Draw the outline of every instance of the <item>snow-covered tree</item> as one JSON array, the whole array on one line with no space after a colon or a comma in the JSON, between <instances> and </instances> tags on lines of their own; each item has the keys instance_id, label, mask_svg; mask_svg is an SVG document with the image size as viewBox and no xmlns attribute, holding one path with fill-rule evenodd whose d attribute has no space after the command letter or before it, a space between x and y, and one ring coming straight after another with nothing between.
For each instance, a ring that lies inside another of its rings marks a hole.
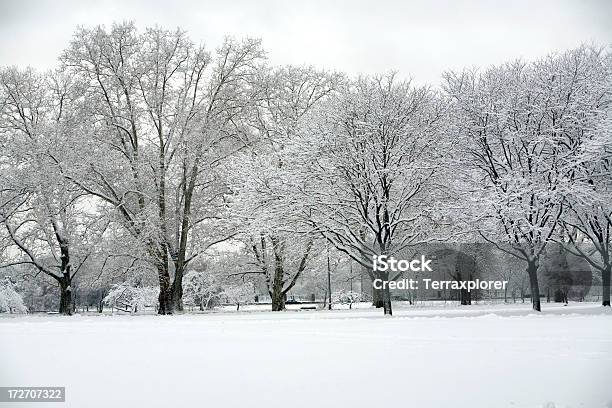
<instances>
[{"instance_id":1,"label":"snow-covered tree","mask_svg":"<svg viewBox=\"0 0 612 408\"><path fill-rule=\"evenodd\" d=\"M445 89L454 102L454 126L459 136L457 168L457 183L463 183L470 203L465 213L473 215L473 224L487 241L501 244L500 248L523 260L527 265L533 308L540 311L540 290L538 280L540 257L559 229L564 207L565 192L573 186L568 162L575 154L578 146L575 142L589 127L589 121L597 95L588 91L593 73L588 62L591 53L581 48L558 55L553 55L532 63L518 61L490 68L484 71L470 70L445 75Z\"/></svg>"},{"instance_id":2,"label":"snow-covered tree","mask_svg":"<svg viewBox=\"0 0 612 408\"><path fill-rule=\"evenodd\" d=\"M493 259L493 263L487 266L492 270L492 275L499 280L508 282L504 290L504 302L508 302L508 293L512 295L513 291L516 291L517 286L521 285L524 278L524 271L523 265L520 264L520 259L501 251L497 251Z\"/></svg>"},{"instance_id":3,"label":"snow-covered tree","mask_svg":"<svg viewBox=\"0 0 612 408\"><path fill-rule=\"evenodd\" d=\"M213 302L217 302L222 298L224 290L221 279L218 275L210 273L210 271L204 270L189 270L184 277L184 295L186 304L191 305L197 305L201 311L210 308L213 304Z\"/></svg>"},{"instance_id":4,"label":"snow-covered tree","mask_svg":"<svg viewBox=\"0 0 612 408\"><path fill-rule=\"evenodd\" d=\"M362 297L361 293L353 291L340 290L332 293L332 302L342 304L348 304L350 309L352 309L352 305L361 301Z\"/></svg>"},{"instance_id":5,"label":"snow-covered tree","mask_svg":"<svg viewBox=\"0 0 612 408\"><path fill-rule=\"evenodd\" d=\"M71 292L72 281L89 257L108 224L107 220L98 217L91 205L85 200L83 192L64 177L61 161L71 156L73 134L82 122L76 112L75 106L80 103L78 90L74 82L60 72L52 72L47 75L38 74L30 69L22 70L8 68L0 70L0 131L2 143L0 154L0 220L7 237L0 249L12 254L8 262L0 266L4 267L21 264L31 265L37 273L42 273L54 279L60 288L60 314L70 314L72 305Z\"/></svg>"},{"instance_id":6,"label":"snow-covered tree","mask_svg":"<svg viewBox=\"0 0 612 408\"><path fill-rule=\"evenodd\" d=\"M135 286L128 282L114 285L104 299L104 302L107 306L127 312L134 313L141 311L145 311L146 307L158 307L159 288L151 286Z\"/></svg>"},{"instance_id":7,"label":"snow-covered tree","mask_svg":"<svg viewBox=\"0 0 612 408\"><path fill-rule=\"evenodd\" d=\"M305 67L294 67L290 66L261 71L259 77L260 99L249 122L254 130L257 142L248 151L236 157L227 171L232 175L230 186L233 193L229 215L241 220L240 237L252 258L252 267L241 273L245 275L262 275L272 299L272 311L284 310L286 295L293 287L312 259L316 236L311 232L312 228L303 220L304 202L299 198L305 175L295 164L304 154L295 143L301 129L305 126L309 112L331 94L340 80L340 76Z\"/></svg>"},{"instance_id":8,"label":"snow-covered tree","mask_svg":"<svg viewBox=\"0 0 612 408\"><path fill-rule=\"evenodd\" d=\"M132 23L115 24L108 30L103 27L79 29L62 57L62 68L80 81L88 102L84 110L87 126L80 144L81 162L71 170L70 179L86 192L115 210L125 229L141 242L157 271L160 288L159 314L168 314L182 309L182 278L187 264L213 243L225 239L224 232L209 228L223 204L224 187L215 168L223 159L245 144L246 133L241 127L239 117L252 101L250 82L263 55L258 41L247 39L243 41L228 39L212 54L193 44L184 32L152 28L139 33ZM207 231L206 236L196 240L190 238L198 229Z\"/></svg>"},{"instance_id":9,"label":"snow-covered tree","mask_svg":"<svg viewBox=\"0 0 612 408\"><path fill-rule=\"evenodd\" d=\"M240 305L254 300L254 286L252 282L247 281L243 282L239 282L227 285L224 289L222 293L229 303L236 304L237 308L236 310L240 310Z\"/></svg>"},{"instance_id":10,"label":"snow-covered tree","mask_svg":"<svg viewBox=\"0 0 612 408\"><path fill-rule=\"evenodd\" d=\"M372 257L379 255L397 256L404 248L432 239L432 227L442 216L435 208L441 197L439 180L444 168L441 158L447 145L442 131L445 125L443 100L427 87L414 87L410 83L397 80L393 74L381 77L364 77L349 83L327 104L323 106L304 133L302 149L310 152L301 164L309 176L302 198L307 204L305 215L311 225L339 250L345 253L366 269L371 279L393 280L386 271L372 271ZM384 308L385 314L392 314L390 294L388 289L374 292L376 306Z\"/></svg>"},{"instance_id":11,"label":"snow-covered tree","mask_svg":"<svg viewBox=\"0 0 612 408\"><path fill-rule=\"evenodd\" d=\"M612 268L612 80L612 52L598 49L584 47L575 51L575 56L581 63L580 75L588 77L588 82L581 87L583 102L581 109L575 115L581 122L578 131L566 135L567 143L576 146L575 154L567 157L568 177L573 181L567 189L564 202L567 210L561 220L565 233L562 241L568 251L585 259L595 271L601 273L603 306L610 306L610 279Z\"/></svg>"},{"instance_id":12,"label":"snow-covered tree","mask_svg":"<svg viewBox=\"0 0 612 408\"><path fill-rule=\"evenodd\" d=\"M27 313L27 308L24 304L23 300L21 296L15 289L15 287L10 278L6 277L0 281L0 313L6 312L9 313Z\"/></svg>"}]
</instances>

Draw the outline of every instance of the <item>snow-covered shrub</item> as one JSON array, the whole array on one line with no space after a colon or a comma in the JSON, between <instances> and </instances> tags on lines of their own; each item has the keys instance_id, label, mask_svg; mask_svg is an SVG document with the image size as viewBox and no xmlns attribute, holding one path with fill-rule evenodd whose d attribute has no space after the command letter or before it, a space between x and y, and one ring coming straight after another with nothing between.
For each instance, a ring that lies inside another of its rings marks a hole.
<instances>
[{"instance_id":1,"label":"snow-covered shrub","mask_svg":"<svg viewBox=\"0 0 612 408\"><path fill-rule=\"evenodd\" d=\"M17 313L27 313L27 307L24 305L23 300L19 293L15 290L14 285L8 277L0 281L0 312Z\"/></svg>"},{"instance_id":2,"label":"snow-covered shrub","mask_svg":"<svg viewBox=\"0 0 612 408\"><path fill-rule=\"evenodd\" d=\"M107 306L128 312L135 313L139 310L143 311L147 307L157 307L159 292L159 288L157 287L146 286L142 287L135 287L126 282L119 284L115 284L104 299L104 302Z\"/></svg>"},{"instance_id":3,"label":"snow-covered shrub","mask_svg":"<svg viewBox=\"0 0 612 408\"><path fill-rule=\"evenodd\" d=\"M183 299L186 305L198 306L202 310L209 308L224 295L224 289L218 277L206 271L199 271L193 270L186 273L183 279Z\"/></svg>"},{"instance_id":4,"label":"snow-covered shrub","mask_svg":"<svg viewBox=\"0 0 612 408\"><path fill-rule=\"evenodd\" d=\"M361 293L353 291L340 290L336 292L332 293L332 302L335 303L345 304L349 304L349 308L352 308L352 304L356 303L361 301Z\"/></svg>"},{"instance_id":5,"label":"snow-covered shrub","mask_svg":"<svg viewBox=\"0 0 612 408\"><path fill-rule=\"evenodd\" d=\"M243 304L253 300L254 298L254 285L250 282L243 282L239 284L230 285L224 289L223 294L226 298L228 302L236 305L238 311L241 304Z\"/></svg>"}]
</instances>

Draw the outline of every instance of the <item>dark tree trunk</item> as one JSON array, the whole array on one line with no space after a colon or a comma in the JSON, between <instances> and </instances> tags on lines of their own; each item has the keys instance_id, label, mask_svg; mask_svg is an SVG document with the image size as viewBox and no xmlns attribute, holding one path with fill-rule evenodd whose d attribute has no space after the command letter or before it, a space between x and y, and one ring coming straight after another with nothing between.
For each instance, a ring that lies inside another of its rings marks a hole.
<instances>
[{"instance_id":1,"label":"dark tree trunk","mask_svg":"<svg viewBox=\"0 0 612 408\"><path fill-rule=\"evenodd\" d=\"M274 265L274 276L269 291L272 301L272 311L281 311L285 309L286 291L283 290L284 284L284 260L282 254L281 244L275 239L273 239L274 257L275 258Z\"/></svg>"},{"instance_id":2,"label":"dark tree trunk","mask_svg":"<svg viewBox=\"0 0 612 408\"><path fill-rule=\"evenodd\" d=\"M466 289L464 289L462 299L463 299L462 304L465 305L471 305L472 303L471 292Z\"/></svg>"},{"instance_id":3,"label":"dark tree trunk","mask_svg":"<svg viewBox=\"0 0 612 408\"><path fill-rule=\"evenodd\" d=\"M533 310L537 311L541 311L540 295L539 288L537 272L538 268L537 260L533 261L528 261L527 272L529 276L531 293L532 306Z\"/></svg>"},{"instance_id":4,"label":"dark tree trunk","mask_svg":"<svg viewBox=\"0 0 612 408\"><path fill-rule=\"evenodd\" d=\"M470 292L466 289L460 289L460 301L461 305L471 305L471 292Z\"/></svg>"},{"instance_id":5,"label":"dark tree trunk","mask_svg":"<svg viewBox=\"0 0 612 408\"><path fill-rule=\"evenodd\" d=\"M157 268L159 277L160 291L158 299L159 303L158 314L164 315L173 313L172 294L172 289L170 283L170 276L166 266L160 264Z\"/></svg>"},{"instance_id":6,"label":"dark tree trunk","mask_svg":"<svg viewBox=\"0 0 612 408\"><path fill-rule=\"evenodd\" d=\"M608 265L602 272L602 305L610 307L611 306L610 301L610 289L611 279L612 265Z\"/></svg>"},{"instance_id":7,"label":"dark tree trunk","mask_svg":"<svg viewBox=\"0 0 612 408\"><path fill-rule=\"evenodd\" d=\"M372 305L376 307L377 308L382 308L384 307L383 296L383 290L374 288L372 290Z\"/></svg>"},{"instance_id":8,"label":"dark tree trunk","mask_svg":"<svg viewBox=\"0 0 612 408\"><path fill-rule=\"evenodd\" d=\"M181 312L184 311L183 296L183 290L182 281L184 273L184 268L182 262L176 264L174 280L171 288L172 294L172 302L173 310Z\"/></svg>"},{"instance_id":9,"label":"dark tree trunk","mask_svg":"<svg viewBox=\"0 0 612 408\"><path fill-rule=\"evenodd\" d=\"M286 299L287 293L293 288L301 274L305 269L312 245L312 241L308 242L296 271L291 279L287 279L285 274L284 255L284 241L278 239L278 237L270 236L271 241L274 254L274 272L273 276L267 279L268 291L272 300L272 311L281 311L285 309ZM262 235L262 255L265 251L265 239ZM256 255L260 260L259 255Z\"/></svg>"},{"instance_id":10,"label":"dark tree trunk","mask_svg":"<svg viewBox=\"0 0 612 408\"><path fill-rule=\"evenodd\" d=\"M470 256L462 252L458 252L456 260L455 271L456 276L455 277L456 281L460 283L464 281L462 276L467 276L469 281L473 279L473 275L475 271L475 263L474 259ZM459 296L461 305L471 305L471 293L466 289L460 289Z\"/></svg>"},{"instance_id":11,"label":"dark tree trunk","mask_svg":"<svg viewBox=\"0 0 612 408\"><path fill-rule=\"evenodd\" d=\"M285 296L282 291L282 289L280 290L274 290L271 292L272 304L272 311L281 311L285 309Z\"/></svg>"},{"instance_id":12,"label":"dark tree trunk","mask_svg":"<svg viewBox=\"0 0 612 408\"><path fill-rule=\"evenodd\" d=\"M72 315L72 286L71 288L72 280L69 244L63 237L56 223L54 221L53 226L57 241L60 247L61 275L59 276L54 275L58 282L60 287L60 298L59 313L65 315Z\"/></svg>"},{"instance_id":13,"label":"dark tree trunk","mask_svg":"<svg viewBox=\"0 0 612 408\"><path fill-rule=\"evenodd\" d=\"M382 292L384 315L392 315L392 308L390 292L388 286L384 286L386 287L382 290Z\"/></svg>"},{"instance_id":14,"label":"dark tree trunk","mask_svg":"<svg viewBox=\"0 0 612 408\"><path fill-rule=\"evenodd\" d=\"M177 257L175 263L175 274L172 286L172 304L175 310L182 312L184 310L182 281L184 274L187 262L186 258L190 227L192 227L190 219L191 217L191 207L197 179L199 173L200 163L200 156L196 156L192 169L187 181L187 174L185 174L186 179L183 182L183 192L184 196L183 209L183 216L181 222L181 231L179 239L179 244Z\"/></svg>"},{"instance_id":15,"label":"dark tree trunk","mask_svg":"<svg viewBox=\"0 0 612 408\"><path fill-rule=\"evenodd\" d=\"M166 288L162 289L160 287L160 293L158 298L159 304L158 310L158 314L164 315L168 315L173 314L173 309L172 305L171 292L167 286Z\"/></svg>"},{"instance_id":16,"label":"dark tree trunk","mask_svg":"<svg viewBox=\"0 0 612 408\"><path fill-rule=\"evenodd\" d=\"M60 298L59 313L63 315L72 315L72 299L71 280L68 276L64 275L59 281L60 291Z\"/></svg>"}]
</instances>

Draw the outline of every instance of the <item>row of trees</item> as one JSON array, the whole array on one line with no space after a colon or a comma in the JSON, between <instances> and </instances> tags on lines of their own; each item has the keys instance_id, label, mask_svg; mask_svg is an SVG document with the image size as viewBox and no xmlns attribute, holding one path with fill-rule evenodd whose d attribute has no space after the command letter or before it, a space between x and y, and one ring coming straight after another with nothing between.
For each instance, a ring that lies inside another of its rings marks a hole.
<instances>
[{"instance_id":1,"label":"row of trees","mask_svg":"<svg viewBox=\"0 0 612 408\"><path fill-rule=\"evenodd\" d=\"M372 271L372 255L396 256L434 242L489 242L525 264L534 309L540 310L538 273L542 257L549 243L562 243L572 254L584 258L603 279L603 305L610 305L612 202L612 58L609 50L586 46L531 62L518 61L487 69L445 73L441 87L417 86L392 74L356 78L306 67L270 66L258 40L227 40L212 53L193 43L184 32L152 28L139 33L131 23L78 30L55 70L44 73L9 66L0 70L0 179L1 265L33 280L41 276L56 280L61 292L60 312L69 315L73 284L78 279L89 282L148 279L159 286L158 310L161 315L183 310L185 286L198 283L185 277L195 264L222 250L231 255L224 266L226 275L266 286L275 310L283 310L286 295L305 274L315 273L341 257L349 259L371 278L397 279L386 272ZM374 290L374 303L392 314L390 292Z\"/></svg>"},{"instance_id":2,"label":"row of trees","mask_svg":"<svg viewBox=\"0 0 612 408\"><path fill-rule=\"evenodd\" d=\"M600 49L583 47L558 55L553 55L533 63L513 62L479 73L471 70L445 75L445 89L452 101L451 118L461 148L456 167L462 171L461 185L466 191L473 192L476 199L472 201L470 219L479 221L478 234L489 242L506 242L510 248L504 249L526 263L534 309L540 311L540 296L538 278L541 257L550 242L566 243L569 251L583 257L603 275L603 304L610 306L610 236L612 208L610 198L610 184L612 177L610 149L612 145L610 92L611 66L610 54Z\"/></svg>"}]
</instances>

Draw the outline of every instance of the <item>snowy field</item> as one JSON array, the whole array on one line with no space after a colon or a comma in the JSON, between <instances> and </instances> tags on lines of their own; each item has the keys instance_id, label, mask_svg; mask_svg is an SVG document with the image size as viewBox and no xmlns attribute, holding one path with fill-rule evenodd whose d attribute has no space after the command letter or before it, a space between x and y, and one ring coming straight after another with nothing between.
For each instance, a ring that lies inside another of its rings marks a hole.
<instances>
[{"instance_id":1,"label":"snowy field","mask_svg":"<svg viewBox=\"0 0 612 408\"><path fill-rule=\"evenodd\" d=\"M407 307L396 303L394 318L384 318L379 310L364 307L352 310L269 313L252 311L173 316L31 316L0 318L0 386L66 386L67 403L44 403L41 407L107 408L124 407L369 407L483 407L564 407L603 408L612 406L612 313L594 304L578 304L567 306L544 304L545 311L538 315L531 313L527 304L463 307Z\"/></svg>"}]
</instances>

